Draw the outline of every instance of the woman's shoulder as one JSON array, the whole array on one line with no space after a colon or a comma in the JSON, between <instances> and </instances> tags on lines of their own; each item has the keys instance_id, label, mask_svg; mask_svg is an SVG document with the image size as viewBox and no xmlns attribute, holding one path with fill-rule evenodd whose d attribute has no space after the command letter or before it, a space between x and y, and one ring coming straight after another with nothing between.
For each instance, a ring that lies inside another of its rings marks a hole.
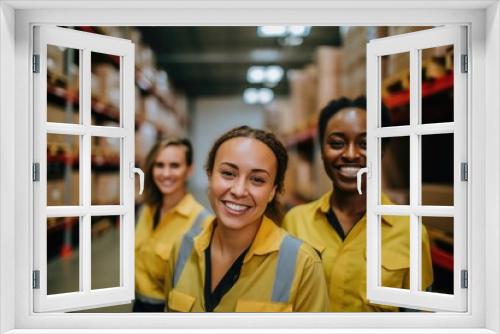
<instances>
[{"instance_id":1,"label":"woman's shoulder","mask_svg":"<svg viewBox=\"0 0 500 334\"><path fill-rule=\"evenodd\" d=\"M295 237L288 232L284 229L280 227L276 226L280 231L281 237L281 245L280 249L287 248L283 251L290 252L294 249L296 249L297 258L298 260L302 259L307 261L305 262L321 262L320 258L317 251L305 241Z\"/></svg>"},{"instance_id":2,"label":"woman's shoulder","mask_svg":"<svg viewBox=\"0 0 500 334\"><path fill-rule=\"evenodd\" d=\"M317 263L321 264L321 260L319 255L317 251L311 246L307 243L306 242L302 242L302 244L299 250L301 256L305 258L305 262L312 263Z\"/></svg>"},{"instance_id":3,"label":"woman's shoulder","mask_svg":"<svg viewBox=\"0 0 500 334\"><path fill-rule=\"evenodd\" d=\"M145 203L141 205L138 210L139 211L138 218L139 223L142 221L146 220L148 221L153 219L153 217L155 209L152 205Z\"/></svg>"},{"instance_id":4,"label":"woman's shoulder","mask_svg":"<svg viewBox=\"0 0 500 334\"><path fill-rule=\"evenodd\" d=\"M329 194L331 193L327 193L325 194L319 198L313 201L297 205L293 207L289 210L285 216L285 218L289 217L313 215L316 211L318 209L324 206L325 205L325 201L328 202Z\"/></svg>"}]
</instances>

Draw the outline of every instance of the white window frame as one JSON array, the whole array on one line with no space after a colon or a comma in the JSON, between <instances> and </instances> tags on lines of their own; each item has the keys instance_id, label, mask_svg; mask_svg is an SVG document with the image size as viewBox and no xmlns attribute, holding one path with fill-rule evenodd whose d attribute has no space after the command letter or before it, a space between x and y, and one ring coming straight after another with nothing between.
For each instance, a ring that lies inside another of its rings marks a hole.
<instances>
[{"instance_id":1,"label":"white window frame","mask_svg":"<svg viewBox=\"0 0 500 334\"><path fill-rule=\"evenodd\" d=\"M190 0L180 2L134 1L124 2L104 1L25 1L7 0L0 3L0 218L0 333L27 333L115 333L124 331L118 329L129 328L128 333L154 332L141 329L146 323L165 332L182 332L178 328L191 328L190 333L259 332L259 328L266 332L323 333L330 332L385 333L390 332L433 333L500 333L500 264L498 258L500 251L500 204L500 158L500 136L498 132L500 121L500 9L497 1L349 1L257 1L209 2ZM31 270L32 200L31 163L32 149L30 145L32 137L30 65L30 47L31 26L35 24L90 25L236 25L292 24L312 25L413 25L468 24L471 29L471 89L469 93L468 140L470 181L468 212L469 229L468 256L470 262L468 312L464 314L449 313L427 314L229 314L225 315L197 314L180 315L170 314L140 315L116 314L32 314Z\"/></svg>"},{"instance_id":2,"label":"white window frame","mask_svg":"<svg viewBox=\"0 0 500 334\"><path fill-rule=\"evenodd\" d=\"M467 55L467 26L452 25L434 28L370 41L367 47L367 82L374 83L367 86L367 164L369 169L367 181L367 297L371 302L410 308L438 311L454 311L463 312L467 310L467 290L461 286L461 271L467 269L467 181L461 179L461 163L467 163L467 134L466 130L467 102L467 83L470 72L462 72L462 55ZM452 44L454 51L453 122L422 124L421 72L422 68L421 50ZM453 217L453 294L446 294L422 291L421 235L422 231L420 218L425 216L432 217ZM453 172L454 206L433 206L421 204L421 181L422 152L421 137L430 134L451 134L453 138ZM409 240L410 286L408 290L381 286L382 269L381 264L382 244L381 219L383 215L409 216ZM407 51L410 62L410 105L408 125L381 127L382 77L382 57ZM408 205L382 205L381 200L382 155L381 138L394 138L405 136L409 138L410 170L410 200Z\"/></svg>"},{"instance_id":3,"label":"white window frame","mask_svg":"<svg viewBox=\"0 0 500 334\"><path fill-rule=\"evenodd\" d=\"M34 202L34 245L33 268L39 272L39 288L34 289L34 312L80 310L97 305L105 306L129 303L134 299L134 235L135 231L134 156L134 119L134 80L135 76L134 45L127 40L51 26L35 26L34 31L34 54L39 55L39 73L33 74L34 92L34 148L34 162L39 164L39 180L33 184ZM79 124L47 122L47 45L71 48L78 52L80 61L78 78L80 82L79 101ZM47 295L47 217L76 217L79 221L79 291ZM47 206L47 134L58 134L78 136L79 148L79 204L72 206ZM119 122L118 126L97 126L91 124L91 52L117 56L120 60L120 91ZM119 279L117 286L103 289L92 289L91 232L91 217L110 215L119 216ZM91 141L93 137L118 139L120 143L119 176L120 201L119 205L93 205L91 195Z\"/></svg>"}]
</instances>

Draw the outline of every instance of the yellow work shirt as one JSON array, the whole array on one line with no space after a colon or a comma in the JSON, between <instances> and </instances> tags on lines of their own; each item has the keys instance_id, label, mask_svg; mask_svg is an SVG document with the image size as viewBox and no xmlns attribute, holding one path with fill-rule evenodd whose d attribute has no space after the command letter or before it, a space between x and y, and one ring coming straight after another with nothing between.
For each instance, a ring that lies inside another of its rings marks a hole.
<instances>
[{"instance_id":1,"label":"yellow work shirt","mask_svg":"<svg viewBox=\"0 0 500 334\"><path fill-rule=\"evenodd\" d=\"M155 208L145 205L140 215L135 234L135 285L136 297L158 302L164 302L164 286L154 278L151 273L156 271L155 262L150 260L158 253L162 254L169 253L175 241L179 238L191 227L202 210L205 210L202 205L198 203L192 195L188 193L182 199L174 208L162 216L157 226L153 229Z\"/></svg>"},{"instance_id":2,"label":"yellow work shirt","mask_svg":"<svg viewBox=\"0 0 500 334\"><path fill-rule=\"evenodd\" d=\"M285 216L282 227L294 236L307 242L321 253L321 258L328 286L330 301L330 311L337 312L398 311L397 307L369 303L366 294L366 213L355 225L343 240L329 223L326 214L330 209L330 198L332 193L328 192L318 200L292 208ZM382 286L409 289L409 218L400 216L383 216L382 223ZM426 229L422 228L422 284L425 290L431 286L433 279L432 265L429 240ZM394 204L382 193L382 204L387 205Z\"/></svg>"},{"instance_id":3,"label":"yellow work shirt","mask_svg":"<svg viewBox=\"0 0 500 334\"><path fill-rule=\"evenodd\" d=\"M305 243L290 236L265 216L254 240L244 257L239 278L223 297L215 308L214 312L315 312L326 311L329 303L326 284L320 260L316 252ZM165 281L166 310L170 311L185 312L205 312L204 286L205 282L205 250L209 247L215 220L215 218L198 234L194 238L189 254L174 286L173 279L176 263L179 259L179 254L183 242L177 242L174 246L167 267ZM280 248L284 239L291 240L297 244L293 252L296 256L285 274L286 278L278 283L289 282L285 301L276 302L274 298L275 294L275 276L284 277L283 270L279 276L278 263Z\"/></svg>"}]
</instances>

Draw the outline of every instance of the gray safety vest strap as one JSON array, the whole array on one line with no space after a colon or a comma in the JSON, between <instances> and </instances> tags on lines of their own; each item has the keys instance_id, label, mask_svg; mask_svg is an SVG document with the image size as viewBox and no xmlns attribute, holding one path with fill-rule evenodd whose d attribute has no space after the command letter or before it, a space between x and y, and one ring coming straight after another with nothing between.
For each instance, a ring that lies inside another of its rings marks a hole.
<instances>
[{"instance_id":1,"label":"gray safety vest strap","mask_svg":"<svg viewBox=\"0 0 500 334\"><path fill-rule=\"evenodd\" d=\"M135 295L135 299L139 300L142 302L154 305L165 305L165 300L163 299L159 299L151 297L145 296L136 292Z\"/></svg>"},{"instance_id":2,"label":"gray safety vest strap","mask_svg":"<svg viewBox=\"0 0 500 334\"><path fill-rule=\"evenodd\" d=\"M191 254L193 247L193 241L196 236L201 232L202 224L205 219L209 217L210 212L205 209L203 209L198 215L189 231L184 234L175 267L174 272L173 283L173 287L175 287L181 274L188 259Z\"/></svg>"},{"instance_id":3,"label":"gray safety vest strap","mask_svg":"<svg viewBox=\"0 0 500 334\"><path fill-rule=\"evenodd\" d=\"M282 241L279 252L275 278L272 293L272 301L275 302L288 303L292 283L295 273L296 261L299 249L303 241L294 238L287 234Z\"/></svg>"}]
</instances>

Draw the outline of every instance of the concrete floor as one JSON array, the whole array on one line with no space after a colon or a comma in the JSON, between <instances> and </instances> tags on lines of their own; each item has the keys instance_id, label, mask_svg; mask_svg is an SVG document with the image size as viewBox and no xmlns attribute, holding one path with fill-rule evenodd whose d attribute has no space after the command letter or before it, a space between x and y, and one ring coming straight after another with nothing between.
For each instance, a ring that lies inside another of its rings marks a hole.
<instances>
[{"instance_id":1,"label":"concrete floor","mask_svg":"<svg viewBox=\"0 0 500 334\"><path fill-rule=\"evenodd\" d=\"M91 284L93 289L112 287L119 285L119 244L120 240L119 229L111 225L109 228L98 235L92 236L91 257ZM78 248L75 248L71 256L64 258L59 257L47 263L47 273L48 271L47 283L48 293L51 294L78 291L79 285L79 261ZM104 313L131 312L132 308L132 303L128 304L87 310L78 312Z\"/></svg>"}]
</instances>

